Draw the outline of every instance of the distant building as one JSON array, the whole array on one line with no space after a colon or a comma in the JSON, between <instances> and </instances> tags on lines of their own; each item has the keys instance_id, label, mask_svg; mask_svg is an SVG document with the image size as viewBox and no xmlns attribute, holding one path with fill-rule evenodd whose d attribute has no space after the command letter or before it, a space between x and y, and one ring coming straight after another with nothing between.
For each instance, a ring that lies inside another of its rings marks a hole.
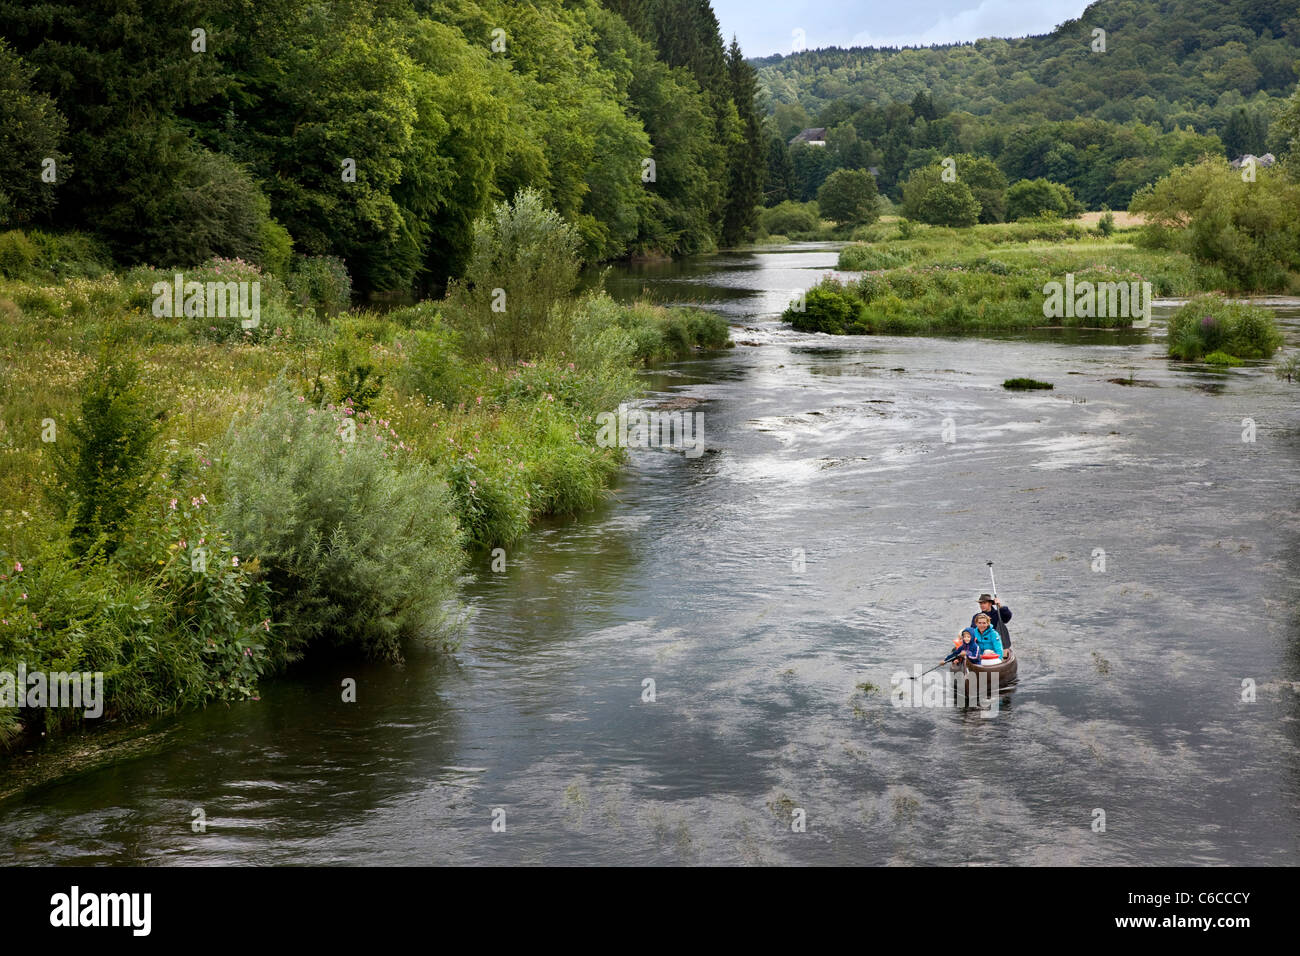
<instances>
[{"instance_id":1,"label":"distant building","mask_svg":"<svg viewBox=\"0 0 1300 956\"><path fill-rule=\"evenodd\" d=\"M1267 168L1275 164L1276 160L1273 154L1266 153L1262 156L1257 157L1252 154L1246 154L1236 159L1231 161L1230 166L1236 170L1248 164L1252 159L1257 167Z\"/></svg>"},{"instance_id":2,"label":"distant building","mask_svg":"<svg viewBox=\"0 0 1300 956\"><path fill-rule=\"evenodd\" d=\"M788 145L793 145L801 142L811 146L819 146L824 147L826 144L826 128L823 127L819 128L811 128L805 129L790 140Z\"/></svg>"}]
</instances>

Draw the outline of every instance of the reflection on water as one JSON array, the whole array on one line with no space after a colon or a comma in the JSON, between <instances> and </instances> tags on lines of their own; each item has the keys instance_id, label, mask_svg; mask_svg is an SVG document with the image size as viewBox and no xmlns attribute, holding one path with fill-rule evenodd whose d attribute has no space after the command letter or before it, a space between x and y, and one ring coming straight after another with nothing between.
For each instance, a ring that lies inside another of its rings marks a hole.
<instances>
[{"instance_id":1,"label":"reflection on water","mask_svg":"<svg viewBox=\"0 0 1300 956\"><path fill-rule=\"evenodd\" d=\"M823 336L794 333L775 318L792 295L835 266L834 248L812 245L613 270L605 282L612 295L704 304L727 315L746 344L648 375L651 389L699 400L707 452L696 459L666 450L637 450L606 503L591 516L546 524L509 553L506 571L492 574L485 555L465 593L476 615L453 658L414 654L403 669L330 663L267 685L263 700L162 721L136 756L47 783L0 805L0 857L7 862L348 863L1292 863L1300 833L1300 650L1297 392L1257 364L1217 374L1162 358L1161 330L969 339ZM995 559L1000 596L1010 605L1021 679L991 719L970 708L890 706L891 683L939 661L988 584L986 561ZM1052 393L1005 393L1000 381L1021 374L1055 383ZM1300 308L1280 306L1289 342L1300 343ZM340 681L358 679L358 703L341 703ZM207 833L192 832L193 809L205 810ZM1244 418L1257 423L1254 443L1241 441ZM796 809L806 813L807 832L791 832ZM1106 832L1091 829L1096 808L1106 810ZM492 832L493 811L504 811L505 833Z\"/></svg>"}]
</instances>

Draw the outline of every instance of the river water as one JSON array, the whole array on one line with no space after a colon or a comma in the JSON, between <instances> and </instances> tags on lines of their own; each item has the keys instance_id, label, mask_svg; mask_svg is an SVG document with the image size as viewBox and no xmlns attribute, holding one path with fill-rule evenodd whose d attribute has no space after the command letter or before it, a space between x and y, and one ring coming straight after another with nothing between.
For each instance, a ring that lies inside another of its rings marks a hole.
<instances>
[{"instance_id":1,"label":"river water","mask_svg":"<svg viewBox=\"0 0 1300 956\"><path fill-rule=\"evenodd\" d=\"M613 271L611 292L707 305L731 319L738 347L657 370L649 405L670 401L702 417L705 453L693 457L670 449L634 450L615 490L597 513L539 527L494 574L484 555L464 594L475 614L455 655L412 654L404 668L328 664L265 685L263 700L162 720L124 744L114 761L80 770L75 746L50 756L66 769L0 803L0 863L351 864L528 863L1295 864L1300 843L1300 390L1253 366L1220 373L1164 359L1160 332L1043 334L1006 338L850 337L795 334L777 318L789 297L835 265L833 248L804 245ZM892 705L890 680L939 660L989 584L987 560L1008 606L1021 677L992 710ZM1056 383L1053 392L1006 393L999 383L1020 374ZM1300 307L1279 304L1290 347L1300 344ZM343 678L358 680L358 702L341 702Z\"/></svg>"}]
</instances>

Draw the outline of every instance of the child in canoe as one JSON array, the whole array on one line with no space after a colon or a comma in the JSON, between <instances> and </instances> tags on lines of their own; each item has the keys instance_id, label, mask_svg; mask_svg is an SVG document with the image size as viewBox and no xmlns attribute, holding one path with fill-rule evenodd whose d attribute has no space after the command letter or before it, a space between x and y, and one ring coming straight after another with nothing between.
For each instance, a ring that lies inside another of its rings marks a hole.
<instances>
[{"instance_id":1,"label":"child in canoe","mask_svg":"<svg viewBox=\"0 0 1300 956\"><path fill-rule=\"evenodd\" d=\"M979 663L981 659L982 649L978 641L974 628L966 628L960 634L959 638L953 641L957 648L949 656L947 660L960 660L965 657L970 663Z\"/></svg>"}]
</instances>

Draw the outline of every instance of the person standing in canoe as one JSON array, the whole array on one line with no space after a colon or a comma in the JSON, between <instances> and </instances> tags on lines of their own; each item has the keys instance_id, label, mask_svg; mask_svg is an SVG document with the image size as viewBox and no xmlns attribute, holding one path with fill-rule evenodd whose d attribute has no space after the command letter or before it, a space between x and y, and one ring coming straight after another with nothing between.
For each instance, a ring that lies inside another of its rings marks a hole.
<instances>
[{"instance_id":1,"label":"person standing in canoe","mask_svg":"<svg viewBox=\"0 0 1300 956\"><path fill-rule=\"evenodd\" d=\"M999 642L1009 649L1012 643L1006 625L1012 617L1011 609L1000 601L986 592L980 595L978 599L980 610L972 618L971 627L976 627L978 615L983 614L988 616L991 624L1002 640Z\"/></svg>"}]
</instances>

